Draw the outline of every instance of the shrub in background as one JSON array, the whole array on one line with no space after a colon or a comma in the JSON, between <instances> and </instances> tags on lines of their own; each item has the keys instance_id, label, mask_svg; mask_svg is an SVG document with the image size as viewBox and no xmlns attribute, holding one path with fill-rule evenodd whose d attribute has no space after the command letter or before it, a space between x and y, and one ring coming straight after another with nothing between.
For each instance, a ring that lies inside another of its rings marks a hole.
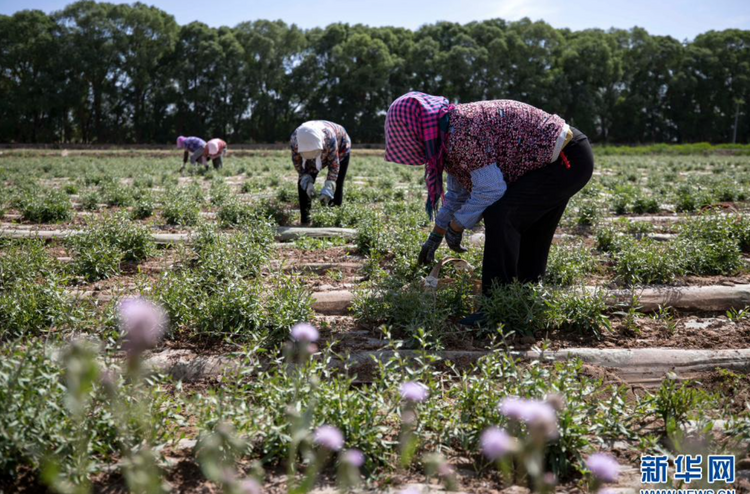
<instances>
[{"instance_id":1,"label":"shrub in background","mask_svg":"<svg viewBox=\"0 0 750 494\"><path fill-rule=\"evenodd\" d=\"M132 205L134 200L132 191L130 187L119 182L119 180L109 181L100 186L99 190L103 201L110 207L126 207Z\"/></svg>"},{"instance_id":2,"label":"shrub in background","mask_svg":"<svg viewBox=\"0 0 750 494\"><path fill-rule=\"evenodd\" d=\"M607 313L607 305L603 294L590 292L583 289L575 290L561 290L549 289L539 285L512 283L513 284L495 286L490 293L482 302L482 307L490 322L496 327L500 325L519 334L533 334L540 331L555 331L576 332L600 337L603 331L608 331L611 326Z\"/></svg>"},{"instance_id":3,"label":"shrub in background","mask_svg":"<svg viewBox=\"0 0 750 494\"><path fill-rule=\"evenodd\" d=\"M73 218L73 209L70 200L66 194L61 191L54 189L38 190L26 193L19 198L17 205L24 220L36 223L53 223L69 221Z\"/></svg>"},{"instance_id":4,"label":"shrub in background","mask_svg":"<svg viewBox=\"0 0 750 494\"><path fill-rule=\"evenodd\" d=\"M66 293L64 287L64 279L57 276L52 276L45 279L44 283L40 283L35 280L20 279L16 281L6 289L0 291L0 340L30 335L40 335L69 322L76 321L78 317L78 311Z\"/></svg>"},{"instance_id":5,"label":"shrub in background","mask_svg":"<svg viewBox=\"0 0 750 494\"><path fill-rule=\"evenodd\" d=\"M199 223L202 201L198 200L195 194L188 189L180 188L172 188L166 192L164 202L162 214L168 225L183 226L194 226Z\"/></svg>"},{"instance_id":6,"label":"shrub in background","mask_svg":"<svg viewBox=\"0 0 750 494\"><path fill-rule=\"evenodd\" d=\"M155 207L155 200L152 192L146 191L137 198L132 209L131 216L133 219L140 220L147 219L153 215Z\"/></svg>"},{"instance_id":7,"label":"shrub in background","mask_svg":"<svg viewBox=\"0 0 750 494\"><path fill-rule=\"evenodd\" d=\"M21 280L30 282L52 276L57 272L58 262L48 253L42 240L13 240L2 246L2 255L0 255L0 291L8 289L17 281Z\"/></svg>"},{"instance_id":8,"label":"shrub in background","mask_svg":"<svg viewBox=\"0 0 750 494\"><path fill-rule=\"evenodd\" d=\"M656 242L648 239L636 240L629 237L623 237L616 240L616 252L612 255L615 263L614 269L616 274L621 281L628 284L667 284L673 282L676 277L685 274L683 251L671 242Z\"/></svg>"},{"instance_id":9,"label":"shrub in background","mask_svg":"<svg viewBox=\"0 0 750 494\"><path fill-rule=\"evenodd\" d=\"M154 254L155 244L148 228L131 221L122 214L105 217L90 223L84 231L77 235L70 237L69 244L74 254L73 269L75 273L90 282L108 278L120 272L121 261L140 262Z\"/></svg>"},{"instance_id":10,"label":"shrub in background","mask_svg":"<svg viewBox=\"0 0 750 494\"><path fill-rule=\"evenodd\" d=\"M102 201L100 196L97 191L89 191L81 197L81 208L85 211L95 211L99 209L99 205Z\"/></svg>"},{"instance_id":11,"label":"shrub in background","mask_svg":"<svg viewBox=\"0 0 750 494\"><path fill-rule=\"evenodd\" d=\"M574 245L553 245L549 254L547 269L545 276L545 281L550 284L564 286L568 286L580 282L588 275L595 271L597 264L596 258L591 254L586 246L582 244L576 244Z\"/></svg>"}]
</instances>

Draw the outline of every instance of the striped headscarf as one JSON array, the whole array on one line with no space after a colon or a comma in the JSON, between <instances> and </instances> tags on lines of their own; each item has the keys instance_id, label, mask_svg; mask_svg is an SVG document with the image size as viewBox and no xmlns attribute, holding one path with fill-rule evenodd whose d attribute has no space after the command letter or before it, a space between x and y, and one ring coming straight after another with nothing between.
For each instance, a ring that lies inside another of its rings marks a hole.
<instances>
[{"instance_id":1,"label":"striped headscarf","mask_svg":"<svg viewBox=\"0 0 750 494\"><path fill-rule=\"evenodd\" d=\"M428 193L426 208L431 219L443 195L443 170L444 150L446 143L446 132L439 127L439 121L447 112L454 108L445 97L429 95L421 92L412 91L401 96L392 103L387 113L385 124L386 148L386 161L415 166L426 164L425 176Z\"/></svg>"}]
</instances>

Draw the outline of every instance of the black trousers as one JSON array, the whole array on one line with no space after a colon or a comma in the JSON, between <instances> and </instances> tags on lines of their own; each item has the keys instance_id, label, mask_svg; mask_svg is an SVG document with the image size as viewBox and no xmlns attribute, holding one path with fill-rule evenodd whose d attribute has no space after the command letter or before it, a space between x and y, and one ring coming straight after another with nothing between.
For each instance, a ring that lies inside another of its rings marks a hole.
<instances>
[{"instance_id":1,"label":"black trousers","mask_svg":"<svg viewBox=\"0 0 750 494\"><path fill-rule=\"evenodd\" d=\"M540 281L544 274L554 234L570 198L582 189L591 178L594 166L593 153L587 137L576 129L572 129L574 134L572 140L563 150L558 160L540 169L527 173L509 186L505 195L485 210L485 242L482 280L483 292L486 296L494 284L508 284L516 280L523 283ZM563 155L567 158L571 168L566 167Z\"/></svg>"},{"instance_id":2,"label":"black trousers","mask_svg":"<svg viewBox=\"0 0 750 494\"><path fill-rule=\"evenodd\" d=\"M336 183L336 188L333 200L329 202L329 206L341 206L343 202L344 192L344 184L348 167L350 155L347 154L344 158L340 160L338 177ZM310 223L310 212L312 200L307 195L306 191L300 187L298 180L298 193L301 217L301 223ZM314 181L317 177L318 173L310 173Z\"/></svg>"}]
</instances>

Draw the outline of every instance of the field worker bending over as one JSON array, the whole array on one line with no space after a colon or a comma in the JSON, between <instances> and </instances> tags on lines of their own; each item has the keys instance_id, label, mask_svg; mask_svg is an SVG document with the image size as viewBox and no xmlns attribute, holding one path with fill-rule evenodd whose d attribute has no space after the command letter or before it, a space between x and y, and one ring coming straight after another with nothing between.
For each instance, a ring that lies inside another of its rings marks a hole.
<instances>
[{"instance_id":1,"label":"field worker bending over","mask_svg":"<svg viewBox=\"0 0 750 494\"><path fill-rule=\"evenodd\" d=\"M223 157L226 156L227 146L226 142L219 138L215 138L208 141L206 145L205 152L206 156L211 160L215 169L220 169L223 165Z\"/></svg>"},{"instance_id":2,"label":"field worker bending over","mask_svg":"<svg viewBox=\"0 0 750 494\"><path fill-rule=\"evenodd\" d=\"M586 136L557 116L520 102L509 100L485 101L453 105L446 98L411 91L394 101L387 112L385 127L387 161L410 165L426 165L426 182L428 190L427 210L431 217L443 194L443 171L447 171L447 189L432 232L422 247L418 260L420 264L430 264L444 237L449 248L456 252L465 252L461 244L464 229L472 227L484 216L485 240L482 273L482 291L487 296L494 284L508 284L516 280L524 283L540 281L544 274L554 233L570 198L583 188L592 176L594 163L592 150ZM486 318L481 311L462 320L461 324L472 326L485 324Z\"/></svg>"},{"instance_id":3,"label":"field worker bending over","mask_svg":"<svg viewBox=\"0 0 750 494\"><path fill-rule=\"evenodd\" d=\"M350 158L351 140L343 127L331 122L318 120L305 122L294 131L291 137L291 146L293 163L299 175L298 190L301 218L301 225L308 225L310 221L310 214L311 202L315 194L314 183L319 172L324 168L328 168L327 176L320 194L320 200L324 205L340 206L343 201L344 182Z\"/></svg>"},{"instance_id":4,"label":"field worker bending over","mask_svg":"<svg viewBox=\"0 0 750 494\"><path fill-rule=\"evenodd\" d=\"M189 137L179 136L177 139L177 149L184 149L183 162L180 172L184 171L185 166L189 158L191 163L192 164L202 164L208 169L206 149L206 142L202 139L198 137Z\"/></svg>"}]
</instances>

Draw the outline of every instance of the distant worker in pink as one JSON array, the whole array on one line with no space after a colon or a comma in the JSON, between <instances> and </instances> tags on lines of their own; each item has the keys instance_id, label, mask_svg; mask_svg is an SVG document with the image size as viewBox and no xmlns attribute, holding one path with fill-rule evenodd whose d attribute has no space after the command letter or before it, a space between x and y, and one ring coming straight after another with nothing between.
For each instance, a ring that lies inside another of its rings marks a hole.
<instances>
[{"instance_id":1,"label":"distant worker in pink","mask_svg":"<svg viewBox=\"0 0 750 494\"><path fill-rule=\"evenodd\" d=\"M208 141L206 147L205 154L212 162L214 169L220 169L223 165L223 159L226 155L227 151L227 145L225 141L219 138L215 138Z\"/></svg>"}]
</instances>

